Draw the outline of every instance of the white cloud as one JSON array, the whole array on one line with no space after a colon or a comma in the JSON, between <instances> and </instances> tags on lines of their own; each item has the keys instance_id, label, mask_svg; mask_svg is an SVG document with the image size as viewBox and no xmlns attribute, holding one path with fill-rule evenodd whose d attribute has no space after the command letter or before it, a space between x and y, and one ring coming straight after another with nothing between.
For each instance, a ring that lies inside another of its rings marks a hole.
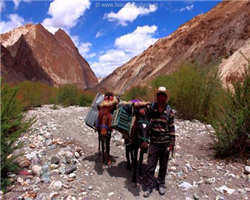
<instances>
[{"instance_id":1,"label":"white cloud","mask_svg":"<svg viewBox=\"0 0 250 200\"><path fill-rule=\"evenodd\" d=\"M4 1L0 1L0 11L1 13L4 9L5 10L6 5L5 5Z\"/></svg>"},{"instance_id":2,"label":"white cloud","mask_svg":"<svg viewBox=\"0 0 250 200\"><path fill-rule=\"evenodd\" d=\"M117 21L119 25L126 26L128 22L132 22L138 17L146 15L157 10L157 6L154 4L152 4L148 5L148 8L144 6L139 6L137 7L136 3L127 3L123 8L116 13L113 12L107 13L104 15L105 20L107 18L109 22L116 21Z\"/></svg>"},{"instance_id":3,"label":"white cloud","mask_svg":"<svg viewBox=\"0 0 250 200\"><path fill-rule=\"evenodd\" d=\"M47 18L43 20L43 24L47 30L48 30L53 33L59 29L60 28L64 29L65 30L69 30L77 24L79 18L84 14L87 9L89 9L91 4L89 0L70 0L72 1L66 0L54 0L50 5L48 13L50 16L51 14L51 18Z\"/></svg>"},{"instance_id":4,"label":"white cloud","mask_svg":"<svg viewBox=\"0 0 250 200\"><path fill-rule=\"evenodd\" d=\"M184 7L179 10L179 12L186 11L184 10L190 11L194 8L194 4L192 4L192 5Z\"/></svg>"},{"instance_id":5,"label":"white cloud","mask_svg":"<svg viewBox=\"0 0 250 200\"><path fill-rule=\"evenodd\" d=\"M31 2L31 0L13 0L15 7L14 8L15 10L18 9L19 5L20 5L21 1L27 2Z\"/></svg>"},{"instance_id":6,"label":"white cloud","mask_svg":"<svg viewBox=\"0 0 250 200\"><path fill-rule=\"evenodd\" d=\"M140 53L147 48L147 47L156 42L157 39L152 37L156 31L157 30L157 26L153 25L154 26L149 26L137 27L135 31L131 33L124 35L116 39L115 43L115 47L116 47L119 49L121 49L127 52L130 52L134 54L138 54Z\"/></svg>"},{"instance_id":7,"label":"white cloud","mask_svg":"<svg viewBox=\"0 0 250 200\"><path fill-rule=\"evenodd\" d=\"M19 27L25 24L25 20L20 16L17 14L11 14L6 17L10 20L6 21L1 21L0 24L0 33L4 33L9 31L17 27Z\"/></svg>"},{"instance_id":8,"label":"white cloud","mask_svg":"<svg viewBox=\"0 0 250 200\"><path fill-rule=\"evenodd\" d=\"M84 43L79 41L79 36L70 36L75 45L78 49L79 53L85 58L91 58L96 56L96 53L89 53L90 51L90 47L91 49L92 44L88 42Z\"/></svg>"},{"instance_id":9,"label":"white cloud","mask_svg":"<svg viewBox=\"0 0 250 200\"><path fill-rule=\"evenodd\" d=\"M144 50L157 41L157 40L158 39L153 37L157 29L157 28L154 24L153 26L149 26L137 27L135 31L131 33L124 35L120 37L116 38L114 46L114 48L107 50L104 54L100 55L97 62L90 63L91 68L95 72L97 76L102 76L102 77L106 76L111 73L118 67L124 64L130 60L130 59L139 54Z\"/></svg>"},{"instance_id":10,"label":"white cloud","mask_svg":"<svg viewBox=\"0 0 250 200\"><path fill-rule=\"evenodd\" d=\"M186 0L185 3L189 4L193 4L194 2L194 0Z\"/></svg>"},{"instance_id":11,"label":"white cloud","mask_svg":"<svg viewBox=\"0 0 250 200\"><path fill-rule=\"evenodd\" d=\"M100 37L104 35L104 30L102 29L99 31L98 31L95 37L96 38Z\"/></svg>"},{"instance_id":12,"label":"white cloud","mask_svg":"<svg viewBox=\"0 0 250 200\"><path fill-rule=\"evenodd\" d=\"M85 58L91 58L97 55L94 53L89 54L90 48L92 45L92 44L88 42L86 43L81 43L79 47L78 48L80 54Z\"/></svg>"},{"instance_id":13,"label":"white cloud","mask_svg":"<svg viewBox=\"0 0 250 200\"><path fill-rule=\"evenodd\" d=\"M114 70L115 69L123 64L125 64L131 57L132 56L128 54L121 50L113 49L109 49L111 50L106 51L103 55L99 56L98 62L96 62L90 63L91 68L95 73L98 76L104 77L112 73Z\"/></svg>"},{"instance_id":14,"label":"white cloud","mask_svg":"<svg viewBox=\"0 0 250 200\"><path fill-rule=\"evenodd\" d=\"M21 0L13 0L14 5L15 3L15 8L13 9L17 10L21 2Z\"/></svg>"}]
</instances>

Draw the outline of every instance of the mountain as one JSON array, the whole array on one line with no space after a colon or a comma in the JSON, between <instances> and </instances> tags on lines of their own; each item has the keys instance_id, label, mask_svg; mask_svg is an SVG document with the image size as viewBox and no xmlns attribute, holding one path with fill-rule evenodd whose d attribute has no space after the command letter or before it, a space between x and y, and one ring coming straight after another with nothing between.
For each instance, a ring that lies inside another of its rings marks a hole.
<instances>
[{"instance_id":1,"label":"mountain","mask_svg":"<svg viewBox=\"0 0 250 200\"><path fill-rule=\"evenodd\" d=\"M118 68L111 74L100 82L94 89L96 91L104 91L112 89L116 93L122 93L134 86L139 85L144 85L155 77L160 74L168 74L178 69L179 66L184 62L193 62L197 61L204 64L210 64L216 62L220 62L220 69L224 70L223 81L231 79L228 77L230 71L236 71L242 67L237 63L242 63L246 60L239 54L240 48L249 49L250 27L250 2L246 1L225 1L220 3L207 13L199 15L182 25L177 30L167 37L160 39L139 55L133 58L128 62ZM232 65L230 65L235 54L238 59L239 60Z\"/></svg>"},{"instance_id":2,"label":"mountain","mask_svg":"<svg viewBox=\"0 0 250 200\"><path fill-rule=\"evenodd\" d=\"M40 81L48 83L52 85L59 86L63 84L74 84L83 89L90 88L96 85L98 82L97 78L86 60L79 54L78 50L68 35L64 31L60 29L53 35L40 24L35 25L27 24L27 25L14 29L7 33L1 35L1 43L5 53L1 55L1 60L6 62L1 63L1 72L4 72L3 75L7 82L18 82L23 80ZM15 72L15 77L11 74Z\"/></svg>"},{"instance_id":3,"label":"mountain","mask_svg":"<svg viewBox=\"0 0 250 200\"><path fill-rule=\"evenodd\" d=\"M22 81L26 80L24 76L20 71L18 74L18 72L20 69L18 65L16 64L9 51L2 45L1 46L1 76L5 78L3 79L7 82L17 83Z\"/></svg>"}]
</instances>

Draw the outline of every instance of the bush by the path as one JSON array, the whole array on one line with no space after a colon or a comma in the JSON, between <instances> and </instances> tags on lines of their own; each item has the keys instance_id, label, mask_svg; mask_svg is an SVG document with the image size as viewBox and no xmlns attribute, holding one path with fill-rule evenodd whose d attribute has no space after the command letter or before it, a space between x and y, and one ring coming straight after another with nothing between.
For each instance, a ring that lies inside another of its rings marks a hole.
<instances>
[{"instance_id":1,"label":"bush by the path","mask_svg":"<svg viewBox=\"0 0 250 200\"><path fill-rule=\"evenodd\" d=\"M213 125L215 129L215 141L214 143L216 156L223 157L227 157L231 156L238 157L250 157L250 62L248 67L247 65L242 75L242 78L232 81L232 88L227 90L227 96L229 103L222 118L218 120L214 120Z\"/></svg>"},{"instance_id":2,"label":"bush by the path","mask_svg":"<svg viewBox=\"0 0 250 200\"><path fill-rule=\"evenodd\" d=\"M11 156L14 151L19 148L21 144L16 144L16 142L21 133L25 132L35 120L31 119L25 122L23 121L24 115L22 111L22 106L20 106L20 101L16 98L19 91L19 87L12 87L7 84L2 83L1 88L1 187L4 192L10 183L6 173L17 169L17 165L15 165L13 161L17 156Z\"/></svg>"},{"instance_id":3,"label":"bush by the path","mask_svg":"<svg viewBox=\"0 0 250 200\"><path fill-rule=\"evenodd\" d=\"M56 97L58 90L59 89L51 86L50 86L47 84L39 82L23 81L25 82L20 83L19 85L20 89L18 93L18 97L20 100L20 101L26 110L30 109L31 108L38 107L45 104L49 104L56 103Z\"/></svg>"},{"instance_id":4,"label":"bush by the path","mask_svg":"<svg viewBox=\"0 0 250 200\"><path fill-rule=\"evenodd\" d=\"M190 120L193 119L197 119L204 122L210 122L211 118L215 118L219 117L222 113L223 107L225 103L225 92L218 74L218 70L209 70L202 66L200 66L195 64L183 65L178 71L177 71L169 75L162 75L156 78L152 82L152 87L156 89L160 86L164 86L170 90L171 94L170 105L177 109L182 118Z\"/></svg>"},{"instance_id":5,"label":"bush by the path","mask_svg":"<svg viewBox=\"0 0 250 200\"><path fill-rule=\"evenodd\" d=\"M134 99L148 100L150 99L150 95L151 93L147 86L135 86L137 87L133 87L125 93L122 97L122 99L128 101Z\"/></svg>"},{"instance_id":6,"label":"bush by the path","mask_svg":"<svg viewBox=\"0 0 250 200\"><path fill-rule=\"evenodd\" d=\"M94 94L90 92L80 90L80 89L73 85L64 85L60 87L58 91L57 98L58 103L59 103L65 106L77 105L82 106L87 106L91 105L91 104L94 99Z\"/></svg>"},{"instance_id":7,"label":"bush by the path","mask_svg":"<svg viewBox=\"0 0 250 200\"><path fill-rule=\"evenodd\" d=\"M78 88L74 85L64 85L59 88L54 87L49 85L45 83L37 82L25 81L19 84L18 83L19 90L17 95L20 102L25 110L27 110L35 107L39 107L46 104L61 104L64 106L76 105L83 106L90 106L94 98L95 94L89 91L84 91Z\"/></svg>"}]
</instances>

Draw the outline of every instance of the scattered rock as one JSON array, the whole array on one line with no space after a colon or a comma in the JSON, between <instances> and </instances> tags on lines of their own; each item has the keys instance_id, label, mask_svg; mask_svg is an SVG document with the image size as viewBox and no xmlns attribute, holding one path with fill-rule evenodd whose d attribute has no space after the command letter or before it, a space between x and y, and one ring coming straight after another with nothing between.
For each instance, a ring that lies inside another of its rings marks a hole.
<instances>
[{"instance_id":1,"label":"scattered rock","mask_svg":"<svg viewBox=\"0 0 250 200\"><path fill-rule=\"evenodd\" d=\"M21 175L27 176L31 174L26 170L23 170L18 173Z\"/></svg>"},{"instance_id":2,"label":"scattered rock","mask_svg":"<svg viewBox=\"0 0 250 200\"><path fill-rule=\"evenodd\" d=\"M192 171L193 170L190 164L189 163L187 164L186 165L188 171Z\"/></svg>"},{"instance_id":3,"label":"scattered rock","mask_svg":"<svg viewBox=\"0 0 250 200\"><path fill-rule=\"evenodd\" d=\"M208 178L205 182L206 184L210 184L210 185L216 181L217 180L213 177L214 178Z\"/></svg>"},{"instance_id":4,"label":"scattered rock","mask_svg":"<svg viewBox=\"0 0 250 200\"><path fill-rule=\"evenodd\" d=\"M76 178L76 174L75 173L71 173L69 176L69 178Z\"/></svg>"},{"instance_id":5,"label":"scattered rock","mask_svg":"<svg viewBox=\"0 0 250 200\"><path fill-rule=\"evenodd\" d=\"M62 182L60 181L55 181L51 183L52 188L57 191L61 190L62 188Z\"/></svg>"},{"instance_id":6,"label":"scattered rock","mask_svg":"<svg viewBox=\"0 0 250 200\"><path fill-rule=\"evenodd\" d=\"M28 197L29 198L33 199L36 198L37 194L37 193L33 191L30 191L26 192L23 196L22 194L22 198L24 198L24 199Z\"/></svg>"},{"instance_id":7,"label":"scattered rock","mask_svg":"<svg viewBox=\"0 0 250 200\"><path fill-rule=\"evenodd\" d=\"M31 166L37 165L41 165L42 163L40 159L36 156L32 158L31 161Z\"/></svg>"},{"instance_id":8,"label":"scattered rock","mask_svg":"<svg viewBox=\"0 0 250 200\"><path fill-rule=\"evenodd\" d=\"M52 164L50 167L51 170L58 169L60 167L56 164Z\"/></svg>"},{"instance_id":9,"label":"scattered rock","mask_svg":"<svg viewBox=\"0 0 250 200\"><path fill-rule=\"evenodd\" d=\"M81 155L77 152L74 153L74 154L76 158L79 158L80 156Z\"/></svg>"},{"instance_id":10,"label":"scattered rock","mask_svg":"<svg viewBox=\"0 0 250 200\"><path fill-rule=\"evenodd\" d=\"M199 200L199 197L195 192L193 196L194 198L194 200Z\"/></svg>"},{"instance_id":11,"label":"scattered rock","mask_svg":"<svg viewBox=\"0 0 250 200\"><path fill-rule=\"evenodd\" d=\"M66 166L64 165L60 166L58 169L60 174L65 174L66 170Z\"/></svg>"},{"instance_id":12,"label":"scattered rock","mask_svg":"<svg viewBox=\"0 0 250 200\"><path fill-rule=\"evenodd\" d=\"M245 166L244 173L248 175L249 173L250 175L250 166Z\"/></svg>"},{"instance_id":13,"label":"scattered rock","mask_svg":"<svg viewBox=\"0 0 250 200\"><path fill-rule=\"evenodd\" d=\"M88 188L88 190L93 190L93 186L91 184Z\"/></svg>"},{"instance_id":14,"label":"scattered rock","mask_svg":"<svg viewBox=\"0 0 250 200\"><path fill-rule=\"evenodd\" d=\"M55 164L58 165L60 161L61 160L57 157L52 157L51 160L51 164Z\"/></svg>"},{"instance_id":15,"label":"scattered rock","mask_svg":"<svg viewBox=\"0 0 250 200\"><path fill-rule=\"evenodd\" d=\"M60 177L59 172L58 170L55 170L51 172L51 177L58 178Z\"/></svg>"},{"instance_id":16,"label":"scattered rock","mask_svg":"<svg viewBox=\"0 0 250 200\"><path fill-rule=\"evenodd\" d=\"M35 145L31 143L29 146L30 148L34 149L36 146Z\"/></svg>"},{"instance_id":17,"label":"scattered rock","mask_svg":"<svg viewBox=\"0 0 250 200\"><path fill-rule=\"evenodd\" d=\"M27 157L23 156L23 157L18 158L17 162L19 167L22 168L29 167L31 163L29 159Z\"/></svg>"},{"instance_id":18,"label":"scattered rock","mask_svg":"<svg viewBox=\"0 0 250 200\"><path fill-rule=\"evenodd\" d=\"M66 199L67 200L75 200L77 199L73 196L69 195Z\"/></svg>"},{"instance_id":19,"label":"scattered rock","mask_svg":"<svg viewBox=\"0 0 250 200\"><path fill-rule=\"evenodd\" d=\"M59 194L60 193L54 192L50 194L50 200L51 200L59 196Z\"/></svg>"},{"instance_id":20,"label":"scattered rock","mask_svg":"<svg viewBox=\"0 0 250 200\"><path fill-rule=\"evenodd\" d=\"M170 168L171 171L176 171L176 167L173 166L171 167Z\"/></svg>"},{"instance_id":21,"label":"scattered rock","mask_svg":"<svg viewBox=\"0 0 250 200\"><path fill-rule=\"evenodd\" d=\"M67 168L65 172L65 174L69 174L73 172L77 169L76 166L71 166Z\"/></svg>"},{"instance_id":22,"label":"scattered rock","mask_svg":"<svg viewBox=\"0 0 250 200\"><path fill-rule=\"evenodd\" d=\"M114 195L116 193L112 192L109 192L108 195L109 197Z\"/></svg>"},{"instance_id":23,"label":"scattered rock","mask_svg":"<svg viewBox=\"0 0 250 200\"><path fill-rule=\"evenodd\" d=\"M71 159L75 158L74 157L73 153L69 152L71 151L66 151L64 154L66 158Z\"/></svg>"},{"instance_id":24,"label":"scattered rock","mask_svg":"<svg viewBox=\"0 0 250 200\"><path fill-rule=\"evenodd\" d=\"M181 183L179 186L180 187L184 190L186 191L190 189L193 189L193 187L190 183L186 182Z\"/></svg>"},{"instance_id":25,"label":"scattered rock","mask_svg":"<svg viewBox=\"0 0 250 200\"><path fill-rule=\"evenodd\" d=\"M234 193L235 189L228 188L227 186L223 186L219 188L215 188L215 190L223 194L225 194L226 193L232 195L230 194Z\"/></svg>"},{"instance_id":26,"label":"scattered rock","mask_svg":"<svg viewBox=\"0 0 250 200\"><path fill-rule=\"evenodd\" d=\"M46 195L48 194L43 193L41 194L39 194L36 198L36 200L49 200L48 196Z\"/></svg>"},{"instance_id":27,"label":"scattered rock","mask_svg":"<svg viewBox=\"0 0 250 200\"><path fill-rule=\"evenodd\" d=\"M224 200L224 197L219 195L217 195L216 198L216 200Z\"/></svg>"},{"instance_id":28,"label":"scattered rock","mask_svg":"<svg viewBox=\"0 0 250 200\"><path fill-rule=\"evenodd\" d=\"M34 165L32 168L32 172L37 175L40 176L42 172L42 167L37 165Z\"/></svg>"}]
</instances>

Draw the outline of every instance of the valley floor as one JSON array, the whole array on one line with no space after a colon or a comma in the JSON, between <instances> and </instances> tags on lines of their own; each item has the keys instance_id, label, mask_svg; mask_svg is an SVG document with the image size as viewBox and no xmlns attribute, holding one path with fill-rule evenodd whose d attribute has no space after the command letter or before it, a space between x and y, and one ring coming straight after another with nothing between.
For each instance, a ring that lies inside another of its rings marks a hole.
<instances>
[{"instance_id":1,"label":"valley floor","mask_svg":"<svg viewBox=\"0 0 250 200\"><path fill-rule=\"evenodd\" d=\"M143 193L145 185L143 180L138 180L138 185L135 189L131 187L131 183L132 171L126 171L125 147L120 132L113 132L111 144L112 167L103 167L102 162L102 158L98 153L98 144L97 133L84 124L84 118L89 108L76 107L60 108L56 110L51 109L52 105L46 105L29 111L27 117L37 115L37 120L29 132L24 134L20 139L25 144L21 151L32 161L29 169L25 169L19 174L10 174L15 183L9 192L4 195L4 199L16 199L26 193L26 200L35 199L39 200L54 199L65 199L69 200L78 199L143 199ZM161 197L155 189L149 199L185 200L192 199L250 199L250 177L244 174L244 165L240 163L226 163L225 160L217 160L213 158L212 141L209 135L209 131L213 131L211 126L206 126L198 121L185 121L180 119L176 119L176 144L175 158L170 159L168 170L168 174L166 181L167 193ZM55 164L50 166L52 156L54 163L59 158L59 165ZM145 157L143 168L145 174L146 161ZM42 165L43 169L39 167L32 167ZM48 165L50 170L46 171ZM34 173L41 173L41 176ZM68 175L64 174L65 170Z\"/></svg>"}]
</instances>

